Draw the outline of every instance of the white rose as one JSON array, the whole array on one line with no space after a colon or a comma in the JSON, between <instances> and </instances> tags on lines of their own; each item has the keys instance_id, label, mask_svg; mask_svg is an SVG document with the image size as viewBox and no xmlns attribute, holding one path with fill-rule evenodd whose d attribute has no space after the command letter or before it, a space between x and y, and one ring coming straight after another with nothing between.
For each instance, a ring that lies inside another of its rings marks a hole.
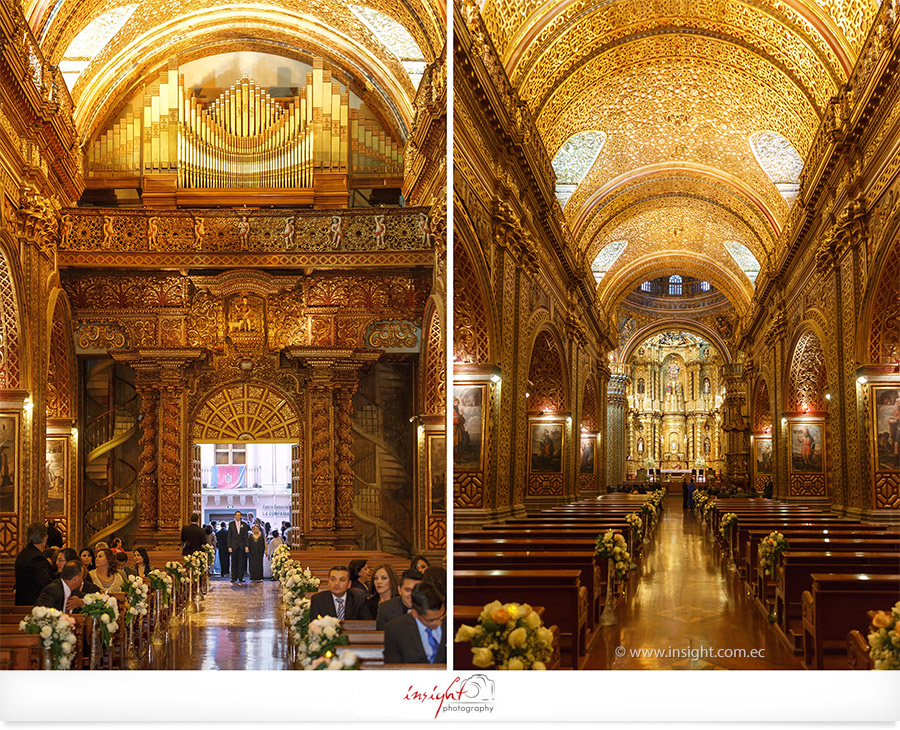
<instances>
[{"instance_id":1,"label":"white rose","mask_svg":"<svg viewBox=\"0 0 900 730\"><path fill-rule=\"evenodd\" d=\"M358 658L353 652L349 651L343 651L340 656L342 662L345 666L350 667L354 666L358 662Z\"/></svg>"},{"instance_id":2,"label":"white rose","mask_svg":"<svg viewBox=\"0 0 900 730\"><path fill-rule=\"evenodd\" d=\"M324 628L323 632L326 638L333 638L336 632L334 627L329 625Z\"/></svg>"},{"instance_id":3,"label":"white rose","mask_svg":"<svg viewBox=\"0 0 900 730\"><path fill-rule=\"evenodd\" d=\"M73 643L68 641L64 641L61 645L61 649L64 654L69 654L73 649Z\"/></svg>"},{"instance_id":4,"label":"white rose","mask_svg":"<svg viewBox=\"0 0 900 730\"><path fill-rule=\"evenodd\" d=\"M110 620L110 617L106 614L102 614L100 618L101 622L105 624L109 624Z\"/></svg>"},{"instance_id":5,"label":"white rose","mask_svg":"<svg viewBox=\"0 0 900 730\"><path fill-rule=\"evenodd\" d=\"M27 627L26 621L22 620L19 625L20 632L21 631L25 631Z\"/></svg>"},{"instance_id":6,"label":"white rose","mask_svg":"<svg viewBox=\"0 0 900 730\"><path fill-rule=\"evenodd\" d=\"M45 639L49 638L52 634L52 630L50 626L41 627L40 636Z\"/></svg>"},{"instance_id":7,"label":"white rose","mask_svg":"<svg viewBox=\"0 0 900 730\"><path fill-rule=\"evenodd\" d=\"M94 602L95 598L95 594L90 594L84 597L84 601L85 605L90 605Z\"/></svg>"},{"instance_id":8,"label":"white rose","mask_svg":"<svg viewBox=\"0 0 900 730\"><path fill-rule=\"evenodd\" d=\"M33 616L40 619L46 617L47 613L47 608L40 606L33 608Z\"/></svg>"}]
</instances>

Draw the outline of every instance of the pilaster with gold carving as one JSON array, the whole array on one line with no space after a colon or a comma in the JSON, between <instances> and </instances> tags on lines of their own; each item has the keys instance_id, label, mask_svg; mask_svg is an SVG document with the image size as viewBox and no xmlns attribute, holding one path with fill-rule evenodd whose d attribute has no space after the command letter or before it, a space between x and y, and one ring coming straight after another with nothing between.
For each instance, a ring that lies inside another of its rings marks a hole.
<instances>
[{"instance_id":1,"label":"pilaster with gold carving","mask_svg":"<svg viewBox=\"0 0 900 730\"><path fill-rule=\"evenodd\" d=\"M335 526L335 477L332 457L334 449L332 392L333 388L332 373L328 367L315 367L310 369L307 393L308 432L310 436L308 444L310 469L308 487L309 516L304 521L304 536L313 550L319 547L327 548L331 545L332 533Z\"/></svg>"},{"instance_id":2,"label":"pilaster with gold carving","mask_svg":"<svg viewBox=\"0 0 900 730\"><path fill-rule=\"evenodd\" d=\"M748 482L749 478L750 430L744 407L747 402L746 385L743 374L743 367L739 364L723 365L723 379L725 386L725 396L723 404L723 429L725 433L726 461L726 474L732 479Z\"/></svg>"},{"instance_id":3,"label":"pilaster with gold carving","mask_svg":"<svg viewBox=\"0 0 900 730\"><path fill-rule=\"evenodd\" d=\"M141 465L138 476L138 516L139 530L155 530L158 523L159 492L158 487L159 423L159 390L154 383L148 382L151 378L141 377L140 372L135 386L141 399L141 435L139 441L141 449L140 459Z\"/></svg>"},{"instance_id":4,"label":"pilaster with gold carving","mask_svg":"<svg viewBox=\"0 0 900 730\"><path fill-rule=\"evenodd\" d=\"M335 485L335 527L338 533L345 532L353 534L353 475L351 464L353 459L352 450L352 418L353 407L352 398L358 387L358 382L355 372L343 372L336 379L333 393L335 421L335 470L336 474Z\"/></svg>"},{"instance_id":5,"label":"pilaster with gold carving","mask_svg":"<svg viewBox=\"0 0 900 730\"><path fill-rule=\"evenodd\" d=\"M165 363L160 372L159 405L160 434L158 468L158 537L163 540L176 540L185 517L185 500L190 476L191 458L185 443L185 426L186 382L181 366Z\"/></svg>"},{"instance_id":6,"label":"pilaster with gold carving","mask_svg":"<svg viewBox=\"0 0 900 730\"><path fill-rule=\"evenodd\" d=\"M611 372L604 362L600 362L597 368L597 382L598 388L597 393L599 416L599 421L598 425L600 440L594 456L598 460L597 469L597 487L601 494L606 492L609 482L607 470L607 444L604 439L608 442L609 438L608 421L608 389Z\"/></svg>"}]
</instances>

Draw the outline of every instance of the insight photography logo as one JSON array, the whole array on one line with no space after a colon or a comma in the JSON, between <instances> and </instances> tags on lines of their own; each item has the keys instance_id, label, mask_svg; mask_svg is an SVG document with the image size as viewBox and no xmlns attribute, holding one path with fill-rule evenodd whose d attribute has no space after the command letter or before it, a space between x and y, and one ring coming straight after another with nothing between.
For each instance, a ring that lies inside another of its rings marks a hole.
<instances>
[{"instance_id":1,"label":"insight photography logo","mask_svg":"<svg viewBox=\"0 0 900 730\"><path fill-rule=\"evenodd\" d=\"M440 714L453 713L459 714L486 713L490 714L493 710L493 702L495 698L495 682L483 674L476 674L465 678L455 677L446 688L440 688L436 685L429 691L423 691L410 685L403 699L420 703L433 702L437 703L435 718Z\"/></svg>"}]
</instances>

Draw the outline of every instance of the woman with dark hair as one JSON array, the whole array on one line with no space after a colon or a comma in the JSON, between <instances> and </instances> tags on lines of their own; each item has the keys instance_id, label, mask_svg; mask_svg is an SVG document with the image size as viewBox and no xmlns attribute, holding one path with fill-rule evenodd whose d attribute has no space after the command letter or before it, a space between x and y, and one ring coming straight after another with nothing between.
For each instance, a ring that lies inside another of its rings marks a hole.
<instances>
[{"instance_id":1,"label":"woman with dark hair","mask_svg":"<svg viewBox=\"0 0 900 730\"><path fill-rule=\"evenodd\" d=\"M148 553L144 547L136 547L133 552L134 567L125 570L130 575L140 577L142 580L152 570L149 559Z\"/></svg>"},{"instance_id":2,"label":"woman with dark hair","mask_svg":"<svg viewBox=\"0 0 900 730\"><path fill-rule=\"evenodd\" d=\"M265 539L260 529L259 525L254 523L252 527L251 534L247 544L249 549L248 558L249 576L251 581L263 580L263 558L266 547Z\"/></svg>"},{"instance_id":3,"label":"woman with dark hair","mask_svg":"<svg viewBox=\"0 0 900 730\"><path fill-rule=\"evenodd\" d=\"M415 555L411 560L410 565L410 569L417 571L420 573L424 574L425 570L430 567L430 563L424 556L420 555Z\"/></svg>"},{"instance_id":4,"label":"woman with dark hair","mask_svg":"<svg viewBox=\"0 0 900 730\"><path fill-rule=\"evenodd\" d=\"M394 597L399 595L399 581L395 571L390 565L382 564L376 568L372 574L372 589L367 599L367 605L372 616L377 616L378 608L379 604L389 600Z\"/></svg>"},{"instance_id":5,"label":"woman with dark hair","mask_svg":"<svg viewBox=\"0 0 900 730\"><path fill-rule=\"evenodd\" d=\"M93 549L86 546L81 549L78 556L89 572L95 568L95 557Z\"/></svg>"},{"instance_id":6,"label":"woman with dark hair","mask_svg":"<svg viewBox=\"0 0 900 730\"><path fill-rule=\"evenodd\" d=\"M116 555L110 548L102 548L97 551L95 558L96 569L90 572L90 576L93 583L97 585L104 593L120 592L125 577L118 571Z\"/></svg>"},{"instance_id":7,"label":"woman with dark hair","mask_svg":"<svg viewBox=\"0 0 900 730\"><path fill-rule=\"evenodd\" d=\"M423 574L423 583L427 583L432 585L439 591L442 596L446 597L446 569L440 566L429 566Z\"/></svg>"},{"instance_id":8,"label":"woman with dark hair","mask_svg":"<svg viewBox=\"0 0 900 730\"><path fill-rule=\"evenodd\" d=\"M368 568L366 559L355 559L350 561L348 565L350 581L350 588L353 589L361 590L366 597L370 592L369 579L372 576L371 569Z\"/></svg>"},{"instance_id":9,"label":"woman with dark hair","mask_svg":"<svg viewBox=\"0 0 900 730\"><path fill-rule=\"evenodd\" d=\"M110 548L116 555L121 554L126 554L123 543L122 539L118 537L113 537L112 542Z\"/></svg>"}]
</instances>

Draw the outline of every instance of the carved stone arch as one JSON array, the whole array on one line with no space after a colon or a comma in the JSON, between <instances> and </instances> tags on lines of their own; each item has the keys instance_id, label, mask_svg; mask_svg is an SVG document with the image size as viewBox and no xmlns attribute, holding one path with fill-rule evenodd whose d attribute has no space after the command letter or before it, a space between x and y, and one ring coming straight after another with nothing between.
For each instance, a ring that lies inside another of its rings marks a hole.
<instances>
[{"instance_id":1,"label":"carved stone arch","mask_svg":"<svg viewBox=\"0 0 900 730\"><path fill-rule=\"evenodd\" d=\"M822 337L813 326L801 327L790 351L791 356L787 364L788 369L785 380L785 410L790 412L815 411L827 411L827 402L824 397L827 390L828 371Z\"/></svg>"},{"instance_id":2,"label":"carved stone arch","mask_svg":"<svg viewBox=\"0 0 900 730\"><path fill-rule=\"evenodd\" d=\"M860 363L897 363L900 359L900 234L882 252L880 259L872 269L871 284L866 293L858 332L866 335L857 339L857 358Z\"/></svg>"},{"instance_id":3,"label":"carved stone arch","mask_svg":"<svg viewBox=\"0 0 900 730\"><path fill-rule=\"evenodd\" d=\"M752 429L755 433L770 433L772 426L772 405L769 389L765 377L758 377L754 388L752 401L753 409L751 416L753 426Z\"/></svg>"},{"instance_id":4,"label":"carved stone arch","mask_svg":"<svg viewBox=\"0 0 900 730\"><path fill-rule=\"evenodd\" d=\"M620 362L627 363L636 348L647 339L663 331L682 330L692 333L704 338L719 351L727 365L733 362L733 356L729 347L719 334L704 324L690 319L666 319L661 321L656 321L634 332L620 349L622 353Z\"/></svg>"},{"instance_id":5,"label":"carved stone arch","mask_svg":"<svg viewBox=\"0 0 900 730\"><path fill-rule=\"evenodd\" d=\"M465 363L490 363L495 360L497 351L493 338L496 331L494 312L486 304L494 298L485 296L485 292L491 291L479 256L473 255L468 245L458 238L454 251L454 361Z\"/></svg>"},{"instance_id":6,"label":"carved stone arch","mask_svg":"<svg viewBox=\"0 0 900 730\"><path fill-rule=\"evenodd\" d=\"M9 254L16 249L9 241L8 236L4 234L0 238L0 389L15 389L25 387L27 370L27 348L23 346L27 342L23 325L25 321L22 305L21 288L16 285L15 273L11 263L15 258Z\"/></svg>"},{"instance_id":7,"label":"carved stone arch","mask_svg":"<svg viewBox=\"0 0 900 730\"><path fill-rule=\"evenodd\" d=\"M267 383L251 381L226 384L202 399L191 415L191 437L194 442L207 441L231 442L248 441L263 441L296 442L300 439L302 422L301 414L293 397L280 389Z\"/></svg>"},{"instance_id":8,"label":"carved stone arch","mask_svg":"<svg viewBox=\"0 0 900 730\"><path fill-rule=\"evenodd\" d=\"M424 378L424 414L442 414L446 412L446 381L444 323L444 304L440 297L432 296L426 304L423 319L422 354Z\"/></svg>"},{"instance_id":9,"label":"carved stone arch","mask_svg":"<svg viewBox=\"0 0 900 730\"><path fill-rule=\"evenodd\" d=\"M531 353L528 378L531 382L530 391L531 395L527 406L528 410L538 410L562 412L569 410L568 378L564 352L559 335L553 326L549 325L538 330L531 344Z\"/></svg>"},{"instance_id":10,"label":"carved stone arch","mask_svg":"<svg viewBox=\"0 0 900 730\"><path fill-rule=\"evenodd\" d=\"M71 324L71 315L67 295L60 289L56 289L51 295L48 307L48 338L49 346L46 382L47 386L46 399L47 418L74 418L75 390L75 355Z\"/></svg>"}]
</instances>

